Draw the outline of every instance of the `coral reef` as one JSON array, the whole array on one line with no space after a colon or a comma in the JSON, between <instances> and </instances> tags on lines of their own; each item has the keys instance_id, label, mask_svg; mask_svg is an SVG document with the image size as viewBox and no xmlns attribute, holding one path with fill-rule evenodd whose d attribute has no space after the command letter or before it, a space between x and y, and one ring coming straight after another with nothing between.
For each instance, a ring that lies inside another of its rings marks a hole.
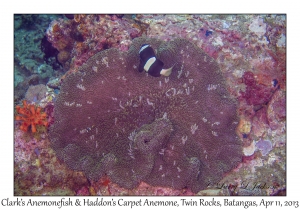
<instances>
[{"instance_id":1,"label":"coral reef","mask_svg":"<svg viewBox=\"0 0 300 210\"><path fill-rule=\"evenodd\" d=\"M18 104L23 98L29 86L29 85L46 84L50 78L60 73L52 71L55 61L53 61L53 57L47 59L52 59L53 66L44 59L45 54L41 49L41 44L44 36L44 32L49 25L50 21L58 17L55 15L20 15L16 14L14 17L14 61L14 76L15 98L15 103ZM60 70L62 68L57 66L56 70Z\"/></svg>"},{"instance_id":2,"label":"coral reef","mask_svg":"<svg viewBox=\"0 0 300 210\"><path fill-rule=\"evenodd\" d=\"M46 86L42 84L37 85L29 86L29 87L25 95L25 100L30 103L33 102L41 101L46 96L47 90Z\"/></svg>"},{"instance_id":3,"label":"coral reef","mask_svg":"<svg viewBox=\"0 0 300 210\"><path fill-rule=\"evenodd\" d=\"M258 109L262 106L261 105L267 104L270 100L277 87L277 84L275 87L271 87L269 88L263 85L261 85L257 84L257 83L252 72L247 71L247 72L244 73L243 78L244 82L246 86L246 90L245 92L241 92L241 97L245 99L249 105L253 105L259 108L255 108Z\"/></svg>"},{"instance_id":4,"label":"coral reef","mask_svg":"<svg viewBox=\"0 0 300 210\"><path fill-rule=\"evenodd\" d=\"M95 181L107 174L110 180L125 188L131 189L137 186L142 180L154 186L165 186L177 189L189 188L194 192L204 189L209 182L216 182L227 172L238 165L242 158L242 150L241 143L235 132L238 122L238 118L236 114L236 103L227 92L224 80L215 61L201 50L186 40L178 39L165 43L156 39L136 38L127 54L114 49L103 51L97 54L81 67L77 73L68 75L63 82L60 93L55 103L55 121L50 130L50 138L57 156L73 169L83 171L90 179ZM143 43L148 43L157 50L159 59L163 61L167 67L174 66L173 73L167 78L153 78L137 71L139 61L138 50Z\"/></svg>"},{"instance_id":5,"label":"coral reef","mask_svg":"<svg viewBox=\"0 0 300 210\"><path fill-rule=\"evenodd\" d=\"M14 195L52 195L59 196L57 195L66 196L75 195L76 193L81 187L89 185L85 176L81 173L69 170L66 165L59 162L54 152L50 147L50 143L47 139L46 135L42 136L42 140L38 140L34 138L27 138L22 131L16 129L15 134L14 168Z\"/></svg>"},{"instance_id":6,"label":"coral reef","mask_svg":"<svg viewBox=\"0 0 300 210\"><path fill-rule=\"evenodd\" d=\"M42 112L40 107L34 106L36 105L28 104L24 99L23 102L23 107L19 106L16 106L17 117L16 115L15 119L18 121L22 121L22 124L20 125L20 129L26 132L27 132L29 127L30 127L32 132L34 133L37 131L36 126L40 125L44 126L48 126L48 123L46 117L47 117L46 113Z\"/></svg>"},{"instance_id":7,"label":"coral reef","mask_svg":"<svg viewBox=\"0 0 300 210\"><path fill-rule=\"evenodd\" d=\"M51 78L53 74L53 70L51 66L46 64L42 64L33 72L39 75L40 79L41 82L44 83L48 82L49 78Z\"/></svg>"},{"instance_id":8,"label":"coral reef","mask_svg":"<svg viewBox=\"0 0 300 210\"><path fill-rule=\"evenodd\" d=\"M24 81L21 82L15 87L14 92L14 102L17 104L19 100L20 100L25 97L26 92L30 85L37 85L39 83L39 79L38 75L35 74L25 78Z\"/></svg>"},{"instance_id":9,"label":"coral reef","mask_svg":"<svg viewBox=\"0 0 300 210\"><path fill-rule=\"evenodd\" d=\"M263 156L265 156L270 152L272 148L272 144L270 140L261 140L256 143L257 150L258 148L261 152Z\"/></svg>"},{"instance_id":10,"label":"coral reef","mask_svg":"<svg viewBox=\"0 0 300 210\"><path fill-rule=\"evenodd\" d=\"M161 40L167 41L180 37L192 42L210 56L214 58L225 78L224 82L231 95L237 100L238 115L240 119L237 128L237 135L242 143L242 162L234 169L224 174L224 178L218 183L211 182L206 188L196 194L200 195L285 195L286 191L286 49L286 15L280 15L177 15L147 14L127 15L15 15L14 75L15 79L15 104L19 104L24 98L28 88L40 84L47 84L47 93L32 99L37 105L45 109L48 117L48 125L54 123L53 111L57 109L55 102L59 93L61 83L63 84L68 75L77 72L80 65L83 70L86 60L101 51L110 48L117 48L122 51L127 51L134 38L143 35ZM87 181L83 173L74 172L57 159L49 145L48 135L44 133L38 136L39 128L36 133L24 133L21 129L17 120L15 128L15 195L191 195L195 194L188 189L176 189L168 187L148 185L149 181L141 181L136 188L130 189L122 188L112 179L106 175L98 180L91 182ZM156 124L151 122L142 122L147 127L137 126L142 133ZM143 102L145 107L152 103L157 106L150 96ZM115 86L116 92L121 91L117 88L124 81L122 76ZM92 125L86 128L89 134L96 127ZM102 113L100 106L91 116ZM128 104L122 102L117 106L127 108ZM171 148L162 151L167 156ZM194 125L195 135L199 131L199 124L197 129ZM117 117L117 126L123 118ZM172 131L170 135L171 140L176 131ZM58 33L52 33L53 25ZM101 90L97 89L94 94L100 94ZM59 52L56 48L58 43L61 47ZM102 72L100 67L92 70ZM162 114L154 119L162 119ZM172 121L172 116L167 115L168 119ZM137 128L133 134L139 134ZM77 86L74 90L82 91ZM125 60L126 55L120 53ZM107 63L105 59L99 63ZM124 77L128 83L130 78ZM48 33L44 33L48 26ZM185 144L189 144L189 137ZM121 164L117 157L117 164ZM122 132L117 132L120 137ZM137 45L135 51L139 51ZM163 79L161 84L165 85ZM171 127L175 129L172 122Z\"/></svg>"},{"instance_id":11,"label":"coral reef","mask_svg":"<svg viewBox=\"0 0 300 210\"><path fill-rule=\"evenodd\" d=\"M80 66L90 57L100 51L114 47L118 48L124 51L128 50L130 44L132 39L142 35L141 31L137 24L131 19L123 18L117 15L81 15L77 14L72 16L74 18L62 19L62 18L52 21L46 33L48 39L59 52L58 57L60 62L67 68L75 69Z\"/></svg>"}]
</instances>

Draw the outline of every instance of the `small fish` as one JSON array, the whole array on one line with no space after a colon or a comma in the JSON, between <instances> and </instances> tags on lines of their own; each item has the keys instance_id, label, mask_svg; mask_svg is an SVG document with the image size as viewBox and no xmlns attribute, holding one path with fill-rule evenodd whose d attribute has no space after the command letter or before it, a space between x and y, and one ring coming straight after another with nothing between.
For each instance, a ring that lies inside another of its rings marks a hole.
<instances>
[{"instance_id":1,"label":"small fish","mask_svg":"<svg viewBox=\"0 0 300 210\"><path fill-rule=\"evenodd\" d=\"M140 49L139 53L140 57L139 72L141 72L144 70L149 74L154 77L158 77L162 75L164 76L168 76L171 74L173 66L171 68L167 69L163 69L164 63L156 57L153 48L148 44L143 44Z\"/></svg>"}]
</instances>

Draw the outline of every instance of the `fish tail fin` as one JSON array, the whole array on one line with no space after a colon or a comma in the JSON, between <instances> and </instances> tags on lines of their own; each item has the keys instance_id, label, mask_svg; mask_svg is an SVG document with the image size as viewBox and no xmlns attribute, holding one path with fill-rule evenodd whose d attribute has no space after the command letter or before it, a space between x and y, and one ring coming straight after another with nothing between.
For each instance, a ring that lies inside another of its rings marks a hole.
<instances>
[{"instance_id":1,"label":"fish tail fin","mask_svg":"<svg viewBox=\"0 0 300 210\"><path fill-rule=\"evenodd\" d=\"M160 73L161 75L168 76L172 73L172 70L174 66L171 67L167 69L162 69Z\"/></svg>"}]
</instances>

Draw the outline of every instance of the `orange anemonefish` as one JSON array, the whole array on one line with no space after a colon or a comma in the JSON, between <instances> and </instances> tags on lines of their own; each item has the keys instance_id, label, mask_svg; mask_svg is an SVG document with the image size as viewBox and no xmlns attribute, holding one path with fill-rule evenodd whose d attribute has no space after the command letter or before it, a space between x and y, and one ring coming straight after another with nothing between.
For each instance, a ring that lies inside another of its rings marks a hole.
<instances>
[{"instance_id":1,"label":"orange anemonefish","mask_svg":"<svg viewBox=\"0 0 300 210\"><path fill-rule=\"evenodd\" d=\"M139 53L140 57L139 72L141 72L144 70L149 74L152 76L157 77L162 76L160 75L168 76L171 74L173 66L171 68L167 69L163 69L163 67L164 63L160 60L156 58L153 48L148 44L143 44L140 49Z\"/></svg>"}]
</instances>

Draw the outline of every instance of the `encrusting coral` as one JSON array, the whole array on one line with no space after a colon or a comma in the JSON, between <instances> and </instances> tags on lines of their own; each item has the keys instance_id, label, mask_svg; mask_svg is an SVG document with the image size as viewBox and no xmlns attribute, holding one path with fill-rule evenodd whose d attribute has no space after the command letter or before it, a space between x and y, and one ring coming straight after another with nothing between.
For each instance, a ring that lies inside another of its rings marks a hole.
<instances>
[{"instance_id":1,"label":"encrusting coral","mask_svg":"<svg viewBox=\"0 0 300 210\"><path fill-rule=\"evenodd\" d=\"M165 186L177 189L190 188L194 193L218 182L224 174L236 167L242 160L242 145L235 132L239 120L236 112L237 104L230 96L226 88L224 79L216 62L199 48L185 39L177 39L167 42L156 39L135 38L128 52L122 52L116 49L103 50L92 57L76 72L68 75L62 83L61 91L55 103L54 123L50 128L50 140L58 158L62 160L72 169L83 171L89 179L96 181L104 176L108 176L110 180L122 187L129 189L135 188L142 181L155 186ZM139 73L137 69L139 62L139 48L145 43L149 44L156 50L157 57L163 61L166 69L174 65L172 74L168 77L151 77L145 73Z\"/></svg>"},{"instance_id":2,"label":"encrusting coral","mask_svg":"<svg viewBox=\"0 0 300 210\"><path fill-rule=\"evenodd\" d=\"M22 122L20 129L26 132L27 132L30 125L32 133L35 133L37 130L36 126L40 125L48 127L47 116L47 114L41 111L42 107L38 107L32 104L28 104L27 101L23 100L22 103L23 103L23 107L22 107L18 105L16 107L16 111L18 115L14 118L17 120Z\"/></svg>"}]
</instances>

